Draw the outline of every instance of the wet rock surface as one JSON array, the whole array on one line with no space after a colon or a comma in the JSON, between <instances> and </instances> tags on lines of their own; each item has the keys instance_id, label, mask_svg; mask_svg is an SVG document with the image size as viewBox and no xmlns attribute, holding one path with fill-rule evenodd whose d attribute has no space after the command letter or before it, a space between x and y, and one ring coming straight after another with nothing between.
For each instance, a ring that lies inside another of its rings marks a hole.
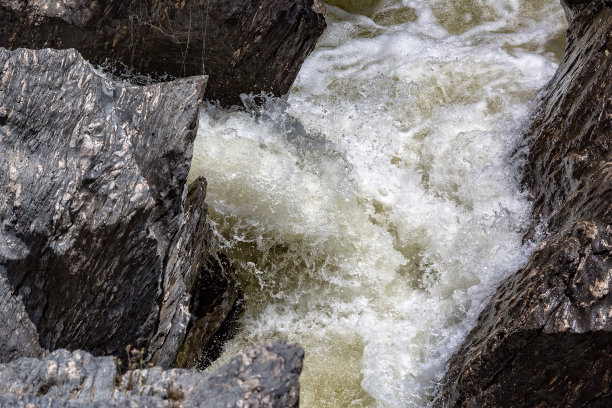
<instances>
[{"instance_id":1,"label":"wet rock surface","mask_svg":"<svg viewBox=\"0 0 612 408\"><path fill-rule=\"evenodd\" d=\"M240 104L239 94L265 92L278 96L285 95L293 83L303 62L314 48L319 37L326 27L324 16L326 7L323 0L274 0L242 1L206 0L206 9L209 15L204 46L205 53L204 62L205 71L210 77L207 99L218 100L224 105Z\"/></svg>"},{"instance_id":2,"label":"wet rock surface","mask_svg":"<svg viewBox=\"0 0 612 408\"><path fill-rule=\"evenodd\" d=\"M181 369L163 370L158 367L135 369L122 373L117 373L117 361L111 357L94 357L87 352L59 350L42 359L25 358L0 366L0 406L27 407L29 403L39 407L196 407L204 406L217 407L297 407L299 402L299 388L298 377L301 371L304 352L299 346L276 340L262 345L246 348L218 370L210 374Z\"/></svg>"},{"instance_id":3,"label":"wet rock surface","mask_svg":"<svg viewBox=\"0 0 612 408\"><path fill-rule=\"evenodd\" d=\"M206 264L195 285L189 308L191 315L186 338L176 358L176 366L183 368L192 368L205 369L220 356L223 344L234 336L238 323L238 319L242 311L242 294L237 285L235 277L236 273L229 259L223 253L209 254Z\"/></svg>"},{"instance_id":4,"label":"wet rock surface","mask_svg":"<svg viewBox=\"0 0 612 408\"><path fill-rule=\"evenodd\" d=\"M172 363L184 338L191 315L189 308L191 293L208 256L210 230L206 222L205 179L197 180L188 193L186 185L206 77L196 77L143 87L123 85L101 76L74 50L10 50L0 49L0 214L0 361L5 362L21 356L41 356L44 351L60 348L85 349L99 355L120 355L127 345L146 350L153 362L166 366Z\"/></svg>"},{"instance_id":5,"label":"wet rock surface","mask_svg":"<svg viewBox=\"0 0 612 408\"><path fill-rule=\"evenodd\" d=\"M17 47L36 48L77 49L87 59L96 64L109 60L117 72L133 71L160 79L166 74L175 77L199 75L204 72L210 76L206 97L226 105L240 104L240 94L266 92L279 96L286 94L293 82L304 60L313 49L318 38L326 26L324 18L325 6L322 0L243 0L235 1L213 0L108 0L102 1L0 0L0 46L12 49Z\"/></svg>"},{"instance_id":6,"label":"wet rock surface","mask_svg":"<svg viewBox=\"0 0 612 408\"><path fill-rule=\"evenodd\" d=\"M533 123L526 136L529 149L525 171L525 181L534 196L534 216L547 227L547 234L532 256L528 264L501 285L461 347L449 362L449 369L438 388L432 406L462 407L491 406L518 407L606 407L612 404L612 188L612 4L608 1L566 1L564 5L570 21L566 54L555 76L544 91Z\"/></svg>"}]
</instances>

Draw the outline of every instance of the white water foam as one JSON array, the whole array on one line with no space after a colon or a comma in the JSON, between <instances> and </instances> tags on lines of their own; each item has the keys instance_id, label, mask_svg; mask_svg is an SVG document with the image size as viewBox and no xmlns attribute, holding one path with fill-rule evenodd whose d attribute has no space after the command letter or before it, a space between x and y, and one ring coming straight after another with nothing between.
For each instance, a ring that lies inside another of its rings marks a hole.
<instances>
[{"instance_id":1,"label":"white water foam","mask_svg":"<svg viewBox=\"0 0 612 408\"><path fill-rule=\"evenodd\" d=\"M220 248L235 261L246 297L240 332L227 346L216 367L243 346L280 336L301 344L307 353L302 379L301 405L307 407L425 407L436 381L443 374L447 360L465 336L498 283L525 262L530 246L521 244L521 232L528 223L529 201L520 191L517 166L508 159L520 140L520 127L529 113L529 101L553 74L563 46L564 19L558 2L517 0L369 1L330 1L327 30L304 65L287 101L270 98L263 107L245 111L207 106L202 113L191 176L205 175L209 183L208 201Z\"/></svg>"}]
</instances>

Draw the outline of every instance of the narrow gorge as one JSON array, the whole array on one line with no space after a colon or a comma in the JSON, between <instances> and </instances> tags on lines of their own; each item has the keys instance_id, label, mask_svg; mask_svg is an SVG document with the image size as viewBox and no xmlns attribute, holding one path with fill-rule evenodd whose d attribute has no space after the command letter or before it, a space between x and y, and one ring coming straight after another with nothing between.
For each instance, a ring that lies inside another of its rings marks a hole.
<instances>
[{"instance_id":1,"label":"narrow gorge","mask_svg":"<svg viewBox=\"0 0 612 408\"><path fill-rule=\"evenodd\" d=\"M0 406L21 407L606 407L612 403L611 261L612 3L608 0L201 0L0 0Z\"/></svg>"}]
</instances>

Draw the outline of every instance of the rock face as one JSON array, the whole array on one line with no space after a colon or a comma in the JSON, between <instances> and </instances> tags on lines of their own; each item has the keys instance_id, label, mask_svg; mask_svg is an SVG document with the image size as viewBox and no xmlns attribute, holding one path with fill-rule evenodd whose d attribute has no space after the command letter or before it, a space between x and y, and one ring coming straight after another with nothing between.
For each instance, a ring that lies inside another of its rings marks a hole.
<instances>
[{"instance_id":1,"label":"rock face","mask_svg":"<svg viewBox=\"0 0 612 408\"><path fill-rule=\"evenodd\" d=\"M75 48L87 59L96 64L109 60L121 72L123 63L129 69L158 78L166 74L176 77L199 75L205 72L210 76L206 97L226 105L240 104L240 94L265 92L280 95L286 94L293 82L304 60L314 47L317 39L326 27L324 18L325 6L322 0L89 0L82 1L64 0L0 0L0 46L12 49L17 47L34 48Z\"/></svg>"},{"instance_id":2,"label":"rock face","mask_svg":"<svg viewBox=\"0 0 612 408\"><path fill-rule=\"evenodd\" d=\"M88 350L95 354L121 354L127 345L146 349L153 362L167 366L171 364L184 339L191 316L189 309L191 292L209 254L209 228L206 223L205 180L197 180L188 193L186 184L198 122L198 114L206 77L197 77L142 87L121 85L98 74L75 50L10 50L0 49L0 167L0 361L5 362L21 356L40 357L44 350L63 348Z\"/></svg>"},{"instance_id":3,"label":"rock face","mask_svg":"<svg viewBox=\"0 0 612 408\"><path fill-rule=\"evenodd\" d=\"M304 352L299 346L277 340L266 344L245 349L212 374L178 369L165 371L159 368L143 368L133 369L119 375L116 360L111 357L94 357L86 352L59 350L42 359L24 358L8 364L0 365L0 406L26 407L30 404L43 407L201 407L264 407L293 408L299 405L299 388L298 377L301 371Z\"/></svg>"},{"instance_id":4,"label":"rock face","mask_svg":"<svg viewBox=\"0 0 612 408\"><path fill-rule=\"evenodd\" d=\"M176 361L177 366L183 368L194 368L205 369L221 354L223 343L234 335L237 327L237 319L242 311L241 304L241 294L233 277L235 273L229 260L223 253L209 255L206 265L195 286L191 300L190 309L192 316L187 336L177 356Z\"/></svg>"},{"instance_id":5,"label":"rock face","mask_svg":"<svg viewBox=\"0 0 612 408\"><path fill-rule=\"evenodd\" d=\"M524 178L534 197L534 216L548 226L548 233L525 267L504 282L480 316L478 323L449 363L449 369L437 390L432 406L459 407L493 406L516 407L612 407L612 91L612 1L571 1L567 0L564 5L570 24L566 54L555 76L546 88L527 137L529 151Z\"/></svg>"},{"instance_id":6,"label":"rock face","mask_svg":"<svg viewBox=\"0 0 612 408\"><path fill-rule=\"evenodd\" d=\"M278 96L286 94L293 83L303 62L314 48L317 40L326 27L324 16L326 8L323 0L253 0L228 1L222 0L200 0L206 7L209 17L204 44L205 54L204 60L205 72L210 75L210 85L207 92L207 98L220 100L225 105L240 103L239 94L244 93L258 93L262 91Z\"/></svg>"}]
</instances>

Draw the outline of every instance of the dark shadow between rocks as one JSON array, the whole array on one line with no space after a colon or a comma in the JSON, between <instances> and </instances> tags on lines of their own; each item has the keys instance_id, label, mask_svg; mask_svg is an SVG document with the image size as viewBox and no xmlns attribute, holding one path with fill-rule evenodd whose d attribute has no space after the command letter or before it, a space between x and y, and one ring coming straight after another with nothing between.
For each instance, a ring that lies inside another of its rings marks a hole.
<instances>
[{"instance_id":1,"label":"dark shadow between rocks","mask_svg":"<svg viewBox=\"0 0 612 408\"><path fill-rule=\"evenodd\" d=\"M59 348L86 349L97 355L116 353L126 347L120 333L132 333L133 347L145 347L144 335L153 329L152 322L147 323L147 317L150 311L159 309L159 260L152 256L132 259L122 262L110 254L122 254L140 249L128 246L136 241L137 236L147 222L147 215L143 213L131 219L128 225L121 224L109 225L92 231L84 230L72 241L69 256L48 250L48 243L44 236L24 237L28 245L28 256L22 259L6 261L7 278L14 288L14 295L21 297L31 320L37 328L41 346L50 351ZM144 251L148 247L154 248L156 243L152 240L137 244ZM94 317L98 324L92 325L87 323L87 316ZM96 269L111 272L102 276L95 273ZM132 273L137 267L141 269L139 274ZM66 311L83 311L77 313Z\"/></svg>"},{"instance_id":2,"label":"dark shadow between rocks","mask_svg":"<svg viewBox=\"0 0 612 408\"><path fill-rule=\"evenodd\" d=\"M242 294L236 282L236 273L235 269L225 254L219 252L208 257L199 277L194 286L190 307L192 315L187 331L187 336L178 354L176 363L177 367L205 369L221 355L225 342L233 338L237 331L239 318L243 310Z\"/></svg>"}]
</instances>

